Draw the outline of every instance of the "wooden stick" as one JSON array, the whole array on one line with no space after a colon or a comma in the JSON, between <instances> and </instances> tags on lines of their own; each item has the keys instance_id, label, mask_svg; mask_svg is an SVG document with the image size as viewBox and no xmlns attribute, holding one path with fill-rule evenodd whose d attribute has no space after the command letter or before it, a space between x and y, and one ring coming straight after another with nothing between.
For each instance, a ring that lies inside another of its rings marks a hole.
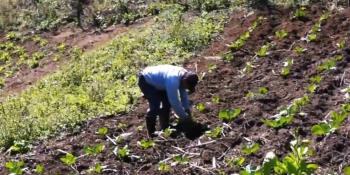
<instances>
[{"instance_id":1,"label":"wooden stick","mask_svg":"<svg viewBox=\"0 0 350 175\"><path fill-rule=\"evenodd\" d=\"M210 141L196 145L194 145L186 147L187 148L191 148L198 147L206 145L213 143L217 142L215 141L217 140L213 140L211 141Z\"/></svg>"}]
</instances>

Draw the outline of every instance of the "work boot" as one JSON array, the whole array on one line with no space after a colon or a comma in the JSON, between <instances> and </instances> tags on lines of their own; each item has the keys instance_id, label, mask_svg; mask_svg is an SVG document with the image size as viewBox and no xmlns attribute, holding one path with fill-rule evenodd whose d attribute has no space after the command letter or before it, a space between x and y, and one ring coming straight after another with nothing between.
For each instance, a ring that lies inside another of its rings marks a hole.
<instances>
[{"instance_id":1,"label":"work boot","mask_svg":"<svg viewBox=\"0 0 350 175\"><path fill-rule=\"evenodd\" d=\"M148 136L151 137L155 137L155 134L154 133L156 129L155 127L156 123L156 117L151 117L147 116L146 119L146 125L148 133Z\"/></svg>"},{"instance_id":2,"label":"work boot","mask_svg":"<svg viewBox=\"0 0 350 175\"><path fill-rule=\"evenodd\" d=\"M159 114L159 118L160 126L161 130L163 130L169 127L169 121L170 115L170 111L161 110Z\"/></svg>"},{"instance_id":3,"label":"work boot","mask_svg":"<svg viewBox=\"0 0 350 175\"><path fill-rule=\"evenodd\" d=\"M205 126L199 123L195 122L190 118L188 118L180 120L179 124L179 128L185 135L187 139L193 140L201 136L207 130Z\"/></svg>"}]
</instances>

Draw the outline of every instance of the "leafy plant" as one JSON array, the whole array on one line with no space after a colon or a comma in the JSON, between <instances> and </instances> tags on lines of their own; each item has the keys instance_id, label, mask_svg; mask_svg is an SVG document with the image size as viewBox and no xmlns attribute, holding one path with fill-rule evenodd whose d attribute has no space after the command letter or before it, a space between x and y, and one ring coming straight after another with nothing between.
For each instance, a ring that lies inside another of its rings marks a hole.
<instances>
[{"instance_id":1,"label":"leafy plant","mask_svg":"<svg viewBox=\"0 0 350 175\"><path fill-rule=\"evenodd\" d=\"M99 163L96 164L92 167L89 168L89 173L93 173L93 174L97 173L98 174L102 173L102 171L104 167Z\"/></svg>"},{"instance_id":2,"label":"leafy plant","mask_svg":"<svg viewBox=\"0 0 350 175\"><path fill-rule=\"evenodd\" d=\"M155 146L155 143L151 140L142 139L142 140L137 142L137 146L138 145L143 149L147 149L151 148Z\"/></svg>"},{"instance_id":3,"label":"leafy plant","mask_svg":"<svg viewBox=\"0 0 350 175\"><path fill-rule=\"evenodd\" d=\"M130 150L128 149L128 145L126 145L122 148L120 148L116 147L113 152L119 159L123 159L128 158L130 154Z\"/></svg>"},{"instance_id":4,"label":"leafy plant","mask_svg":"<svg viewBox=\"0 0 350 175\"><path fill-rule=\"evenodd\" d=\"M21 153L25 153L29 151L30 150L30 146L28 142L24 140L20 140L22 141L15 141L13 145L10 147L8 151L12 154Z\"/></svg>"},{"instance_id":5,"label":"leafy plant","mask_svg":"<svg viewBox=\"0 0 350 175\"><path fill-rule=\"evenodd\" d=\"M165 138L169 138L171 135L175 130L176 129L167 128L163 131L163 135Z\"/></svg>"},{"instance_id":6,"label":"leafy plant","mask_svg":"<svg viewBox=\"0 0 350 175\"><path fill-rule=\"evenodd\" d=\"M234 158L226 159L225 160L226 164L231 168L233 168L235 166L239 167L243 166L243 163L244 165L246 159L243 157L232 157Z\"/></svg>"},{"instance_id":7,"label":"leafy plant","mask_svg":"<svg viewBox=\"0 0 350 175\"><path fill-rule=\"evenodd\" d=\"M169 173L171 170L171 166L163 162L160 162L158 166L158 171L160 171L162 173Z\"/></svg>"},{"instance_id":8,"label":"leafy plant","mask_svg":"<svg viewBox=\"0 0 350 175\"><path fill-rule=\"evenodd\" d=\"M173 157L173 160L177 163L183 165L190 163L189 162L189 158L184 155L177 155Z\"/></svg>"},{"instance_id":9,"label":"leafy plant","mask_svg":"<svg viewBox=\"0 0 350 175\"><path fill-rule=\"evenodd\" d=\"M199 103L196 105L196 109L200 112L205 112L206 111L206 107L204 103Z\"/></svg>"},{"instance_id":10,"label":"leafy plant","mask_svg":"<svg viewBox=\"0 0 350 175\"><path fill-rule=\"evenodd\" d=\"M261 146L257 143L249 143L249 144L244 146L242 150L243 153L247 155L250 155L255 153L259 151L260 147Z\"/></svg>"},{"instance_id":11,"label":"leafy plant","mask_svg":"<svg viewBox=\"0 0 350 175\"><path fill-rule=\"evenodd\" d=\"M246 66L244 67L243 72L245 72L250 73L253 69L254 68L256 67L250 62L246 62Z\"/></svg>"},{"instance_id":12,"label":"leafy plant","mask_svg":"<svg viewBox=\"0 0 350 175\"><path fill-rule=\"evenodd\" d=\"M91 146L85 146L84 149L84 153L88 155L96 155L102 153L105 148L105 145L101 144L98 144L94 146L89 147Z\"/></svg>"},{"instance_id":13,"label":"leafy plant","mask_svg":"<svg viewBox=\"0 0 350 175\"><path fill-rule=\"evenodd\" d=\"M276 119L264 119L262 120L264 124L268 126L269 127L276 128L280 128L291 123L293 121L294 117L293 115L285 115L287 116L282 116Z\"/></svg>"},{"instance_id":14,"label":"leafy plant","mask_svg":"<svg viewBox=\"0 0 350 175\"><path fill-rule=\"evenodd\" d=\"M258 55L256 56L263 57L264 57L268 55L268 51L270 46L268 45L270 44L265 44L267 45L264 45L260 48L256 54Z\"/></svg>"},{"instance_id":15,"label":"leafy plant","mask_svg":"<svg viewBox=\"0 0 350 175\"><path fill-rule=\"evenodd\" d=\"M66 165L71 166L75 164L77 159L77 157L76 157L72 154L71 153L67 153L65 156L60 158L61 162L62 162Z\"/></svg>"},{"instance_id":16,"label":"leafy plant","mask_svg":"<svg viewBox=\"0 0 350 175\"><path fill-rule=\"evenodd\" d=\"M11 162L6 162L5 164L5 168L7 168L9 172L10 172L16 175L20 175L23 174L23 169L25 164L24 161L9 161Z\"/></svg>"},{"instance_id":17,"label":"leafy plant","mask_svg":"<svg viewBox=\"0 0 350 175\"><path fill-rule=\"evenodd\" d=\"M267 87L260 87L258 90L259 94L264 95L266 95L269 91Z\"/></svg>"},{"instance_id":18,"label":"leafy plant","mask_svg":"<svg viewBox=\"0 0 350 175\"><path fill-rule=\"evenodd\" d=\"M319 75L315 75L317 76L314 76L310 78L310 82L313 84L317 84L316 85L320 84L321 80L322 82L323 77Z\"/></svg>"},{"instance_id":19,"label":"leafy plant","mask_svg":"<svg viewBox=\"0 0 350 175\"><path fill-rule=\"evenodd\" d=\"M317 40L317 34L315 33L311 33L307 35L307 39L309 42L313 42Z\"/></svg>"},{"instance_id":20,"label":"leafy plant","mask_svg":"<svg viewBox=\"0 0 350 175\"><path fill-rule=\"evenodd\" d=\"M315 92L318 86L315 84L310 84L307 88L308 92L311 93L311 94Z\"/></svg>"},{"instance_id":21,"label":"leafy plant","mask_svg":"<svg viewBox=\"0 0 350 175\"><path fill-rule=\"evenodd\" d=\"M339 49L344 49L345 48L345 44L346 44L345 40L342 40L340 41L336 44Z\"/></svg>"},{"instance_id":22,"label":"leafy plant","mask_svg":"<svg viewBox=\"0 0 350 175\"><path fill-rule=\"evenodd\" d=\"M235 108L237 109L229 110L221 110L218 115L219 119L225 122L230 122L234 120L236 118L241 114L241 109L239 108Z\"/></svg>"},{"instance_id":23,"label":"leafy plant","mask_svg":"<svg viewBox=\"0 0 350 175\"><path fill-rule=\"evenodd\" d=\"M279 39L281 39L279 40L283 39L288 36L288 32L287 32L283 29L281 30L279 30L275 32L275 36Z\"/></svg>"},{"instance_id":24,"label":"leafy plant","mask_svg":"<svg viewBox=\"0 0 350 175\"><path fill-rule=\"evenodd\" d=\"M307 49L304 48L300 46L296 46L293 50L295 52L300 55L301 54L307 50Z\"/></svg>"},{"instance_id":25,"label":"leafy plant","mask_svg":"<svg viewBox=\"0 0 350 175\"><path fill-rule=\"evenodd\" d=\"M294 13L293 18L301 19L306 17L306 7L302 7L304 6L300 7L297 9L296 10Z\"/></svg>"},{"instance_id":26,"label":"leafy plant","mask_svg":"<svg viewBox=\"0 0 350 175\"><path fill-rule=\"evenodd\" d=\"M283 77L287 77L290 73L291 68L293 64L293 59L288 58L286 62L285 60L282 70L281 68L281 74Z\"/></svg>"},{"instance_id":27,"label":"leafy plant","mask_svg":"<svg viewBox=\"0 0 350 175\"><path fill-rule=\"evenodd\" d=\"M12 32L8 32L5 37L7 40L13 40L13 41L21 39L20 38L20 34L16 32L10 31Z\"/></svg>"},{"instance_id":28,"label":"leafy plant","mask_svg":"<svg viewBox=\"0 0 350 175\"><path fill-rule=\"evenodd\" d=\"M64 43L60 43L57 47L58 52L63 53L64 53L64 52L66 48L66 44Z\"/></svg>"},{"instance_id":29,"label":"leafy plant","mask_svg":"<svg viewBox=\"0 0 350 175\"><path fill-rule=\"evenodd\" d=\"M350 166L346 166L343 170L344 174L345 175L350 175Z\"/></svg>"},{"instance_id":30,"label":"leafy plant","mask_svg":"<svg viewBox=\"0 0 350 175\"><path fill-rule=\"evenodd\" d=\"M324 122L313 126L311 129L312 134L318 136L324 136L334 132L334 131L340 127L343 122L347 117L349 113L347 111L343 110L341 112L337 112L333 111L330 113L331 117L331 120L329 121L324 121Z\"/></svg>"},{"instance_id":31,"label":"leafy plant","mask_svg":"<svg viewBox=\"0 0 350 175\"><path fill-rule=\"evenodd\" d=\"M37 164L34 170L35 173L40 174L44 174L45 172L45 167L41 164Z\"/></svg>"},{"instance_id":32,"label":"leafy plant","mask_svg":"<svg viewBox=\"0 0 350 175\"><path fill-rule=\"evenodd\" d=\"M208 66L208 72L211 73L216 69L217 69L217 65L216 64L210 63Z\"/></svg>"},{"instance_id":33,"label":"leafy plant","mask_svg":"<svg viewBox=\"0 0 350 175\"><path fill-rule=\"evenodd\" d=\"M220 97L218 96L213 96L211 101L215 104L221 103L220 102Z\"/></svg>"},{"instance_id":34,"label":"leafy plant","mask_svg":"<svg viewBox=\"0 0 350 175\"><path fill-rule=\"evenodd\" d=\"M100 127L102 128L98 128L97 134L103 136L107 135L108 131L108 128L106 127Z\"/></svg>"},{"instance_id":35,"label":"leafy plant","mask_svg":"<svg viewBox=\"0 0 350 175\"><path fill-rule=\"evenodd\" d=\"M218 126L211 130L206 132L206 135L211 138L215 139L216 138L220 138L222 134L223 130L223 127Z\"/></svg>"}]
</instances>

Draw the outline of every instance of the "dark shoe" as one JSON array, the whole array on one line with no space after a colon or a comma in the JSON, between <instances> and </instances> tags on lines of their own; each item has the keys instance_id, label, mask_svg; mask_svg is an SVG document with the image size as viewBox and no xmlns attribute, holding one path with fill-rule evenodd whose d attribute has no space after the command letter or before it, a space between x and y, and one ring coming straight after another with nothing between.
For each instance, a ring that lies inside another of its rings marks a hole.
<instances>
[{"instance_id":1,"label":"dark shoe","mask_svg":"<svg viewBox=\"0 0 350 175\"><path fill-rule=\"evenodd\" d=\"M184 120L182 121L179 122L178 130L184 132L185 135L187 139L193 140L199 137L204 134L204 132L208 130L208 127L199 123L195 122L191 120Z\"/></svg>"},{"instance_id":2,"label":"dark shoe","mask_svg":"<svg viewBox=\"0 0 350 175\"><path fill-rule=\"evenodd\" d=\"M163 130L169 127L170 126L169 123L170 113L168 112L162 112L164 111L160 112L159 117L160 126L161 130Z\"/></svg>"}]
</instances>

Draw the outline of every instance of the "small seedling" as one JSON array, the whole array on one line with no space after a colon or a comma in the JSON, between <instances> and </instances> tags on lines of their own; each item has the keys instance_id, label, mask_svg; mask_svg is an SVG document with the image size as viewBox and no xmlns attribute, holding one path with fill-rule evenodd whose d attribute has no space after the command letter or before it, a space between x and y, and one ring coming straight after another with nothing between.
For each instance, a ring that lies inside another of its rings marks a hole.
<instances>
[{"instance_id":1,"label":"small seedling","mask_svg":"<svg viewBox=\"0 0 350 175\"><path fill-rule=\"evenodd\" d=\"M105 148L105 145L101 144L97 144L97 145L91 147L89 146L85 146L84 149L84 153L88 155L96 155L102 153Z\"/></svg>"},{"instance_id":2,"label":"small seedling","mask_svg":"<svg viewBox=\"0 0 350 175\"><path fill-rule=\"evenodd\" d=\"M350 166L346 166L343 170L344 174L345 175L350 175Z\"/></svg>"},{"instance_id":3,"label":"small seedling","mask_svg":"<svg viewBox=\"0 0 350 175\"><path fill-rule=\"evenodd\" d=\"M345 47L345 43L346 45L345 40L342 40L336 44L339 49L344 49Z\"/></svg>"},{"instance_id":4,"label":"small seedling","mask_svg":"<svg viewBox=\"0 0 350 175\"><path fill-rule=\"evenodd\" d=\"M196 109L200 112L202 112L202 113L206 111L206 107L204 103L199 103L196 105Z\"/></svg>"},{"instance_id":5,"label":"small seedling","mask_svg":"<svg viewBox=\"0 0 350 175\"><path fill-rule=\"evenodd\" d=\"M20 140L22 141L16 141L15 140L14 145L12 145L9 149L9 151L11 154L24 153L28 152L30 150L30 146L28 142L24 140Z\"/></svg>"},{"instance_id":6,"label":"small seedling","mask_svg":"<svg viewBox=\"0 0 350 175\"><path fill-rule=\"evenodd\" d=\"M219 119L220 119L225 122L230 122L234 120L236 118L241 114L241 109L239 108L231 110L221 110L218 115Z\"/></svg>"},{"instance_id":7,"label":"small seedling","mask_svg":"<svg viewBox=\"0 0 350 175\"><path fill-rule=\"evenodd\" d=\"M45 172L45 168L42 164L38 164L37 166L36 164L36 168L34 170L35 173L40 174L44 174Z\"/></svg>"},{"instance_id":8,"label":"small seedling","mask_svg":"<svg viewBox=\"0 0 350 175\"><path fill-rule=\"evenodd\" d=\"M320 84L320 83L322 80L323 79L322 76L318 75L317 75L315 76L314 76L310 78L310 82L313 84Z\"/></svg>"},{"instance_id":9,"label":"small seedling","mask_svg":"<svg viewBox=\"0 0 350 175\"><path fill-rule=\"evenodd\" d=\"M159 162L158 171L160 171L162 173L169 173L171 170L171 166L163 162L161 162L160 164Z\"/></svg>"},{"instance_id":10,"label":"small seedling","mask_svg":"<svg viewBox=\"0 0 350 175\"><path fill-rule=\"evenodd\" d=\"M275 34L276 37L281 40L282 39L283 39L288 36L288 32L286 32L283 28L282 30L276 31Z\"/></svg>"},{"instance_id":11,"label":"small seedling","mask_svg":"<svg viewBox=\"0 0 350 175\"><path fill-rule=\"evenodd\" d=\"M249 144L244 146L242 150L243 153L247 155L250 155L255 153L259 151L260 147L261 146L257 143L251 143Z\"/></svg>"},{"instance_id":12,"label":"small seedling","mask_svg":"<svg viewBox=\"0 0 350 175\"><path fill-rule=\"evenodd\" d=\"M307 88L308 92L311 93L311 94L315 92L318 86L315 84L310 84Z\"/></svg>"},{"instance_id":13,"label":"small seedling","mask_svg":"<svg viewBox=\"0 0 350 175\"><path fill-rule=\"evenodd\" d=\"M166 128L163 132L163 136L166 138L170 138L171 134L176 130L174 129Z\"/></svg>"},{"instance_id":14,"label":"small seedling","mask_svg":"<svg viewBox=\"0 0 350 175\"><path fill-rule=\"evenodd\" d=\"M77 157L76 157L70 153L67 153L65 156L60 158L61 161L66 165L71 166L75 164L77 159Z\"/></svg>"},{"instance_id":15,"label":"small seedling","mask_svg":"<svg viewBox=\"0 0 350 175\"><path fill-rule=\"evenodd\" d=\"M183 165L190 163L189 162L189 158L184 155L177 155L173 157L173 160L177 163Z\"/></svg>"},{"instance_id":16,"label":"small seedling","mask_svg":"<svg viewBox=\"0 0 350 175\"><path fill-rule=\"evenodd\" d=\"M98 163L92 167L89 168L88 172L94 174L98 174L102 173L102 171L104 167L105 166L103 166L99 163Z\"/></svg>"},{"instance_id":17,"label":"small seedling","mask_svg":"<svg viewBox=\"0 0 350 175\"><path fill-rule=\"evenodd\" d=\"M5 168L7 168L9 172L16 175L20 175L23 174L23 170L25 163L24 165L24 161L12 161L10 162L6 162L5 164Z\"/></svg>"},{"instance_id":18,"label":"small seedling","mask_svg":"<svg viewBox=\"0 0 350 175\"><path fill-rule=\"evenodd\" d=\"M260 87L258 91L260 93L258 94L265 95L269 92L269 91L267 87Z\"/></svg>"},{"instance_id":19,"label":"small seedling","mask_svg":"<svg viewBox=\"0 0 350 175\"><path fill-rule=\"evenodd\" d=\"M244 69L243 68L243 72L249 73L253 71L252 70L256 67L250 62L246 62L246 65Z\"/></svg>"},{"instance_id":20,"label":"small seedling","mask_svg":"<svg viewBox=\"0 0 350 175\"><path fill-rule=\"evenodd\" d=\"M265 45L263 45L256 54L258 55L256 56L263 57L264 57L268 55L268 51L270 46L267 44Z\"/></svg>"},{"instance_id":21,"label":"small seedling","mask_svg":"<svg viewBox=\"0 0 350 175\"><path fill-rule=\"evenodd\" d=\"M223 131L223 127L218 126L211 130L206 132L206 135L211 138L215 139L216 138L220 138L220 135L221 137Z\"/></svg>"},{"instance_id":22,"label":"small seedling","mask_svg":"<svg viewBox=\"0 0 350 175\"><path fill-rule=\"evenodd\" d=\"M226 159L225 161L227 165L231 168L235 167L233 166L242 167L245 162L245 158L243 157L232 157L234 158Z\"/></svg>"},{"instance_id":23,"label":"small seedling","mask_svg":"<svg viewBox=\"0 0 350 175\"><path fill-rule=\"evenodd\" d=\"M212 63L211 62L208 66L208 73L212 73L217 67L217 65Z\"/></svg>"},{"instance_id":24,"label":"small seedling","mask_svg":"<svg viewBox=\"0 0 350 175\"><path fill-rule=\"evenodd\" d=\"M317 40L317 34L315 33L309 33L311 34L307 35L307 41L309 42L313 42Z\"/></svg>"},{"instance_id":25,"label":"small seedling","mask_svg":"<svg viewBox=\"0 0 350 175\"><path fill-rule=\"evenodd\" d=\"M296 46L293 50L294 52L300 55L301 54L307 50L307 49L304 48L300 46Z\"/></svg>"},{"instance_id":26,"label":"small seedling","mask_svg":"<svg viewBox=\"0 0 350 175\"><path fill-rule=\"evenodd\" d=\"M297 9L296 10L294 13L293 19L294 18L301 19L306 17L306 8L305 7L301 7Z\"/></svg>"},{"instance_id":27,"label":"small seedling","mask_svg":"<svg viewBox=\"0 0 350 175\"><path fill-rule=\"evenodd\" d=\"M103 136L107 135L108 131L108 128L106 127L102 127L98 129L97 134L101 136Z\"/></svg>"},{"instance_id":28,"label":"small seedling","mask_svg":"<svg viewBox=\"0 0 350 175\"><path fill-rule=\"evenodd\" d=\"M130 153L130 150L128 149L128 145L126 145L122 148L120 148L116 147L113 151L114 154L120 159L124 159L128 157L129 157Z\"/></svg>"},{"instance_id":29,"label":"small seedling","mask_svg":"<svg viewBox=\"0 0 350 175\"><path fill-rule=\"evenodd\" d=\"M152 148L156 145L155 144L152 140L141 139L143 140L137 142L137 145L141 147L141 149L147 149Z\"/></svg>"}]
</instances>

